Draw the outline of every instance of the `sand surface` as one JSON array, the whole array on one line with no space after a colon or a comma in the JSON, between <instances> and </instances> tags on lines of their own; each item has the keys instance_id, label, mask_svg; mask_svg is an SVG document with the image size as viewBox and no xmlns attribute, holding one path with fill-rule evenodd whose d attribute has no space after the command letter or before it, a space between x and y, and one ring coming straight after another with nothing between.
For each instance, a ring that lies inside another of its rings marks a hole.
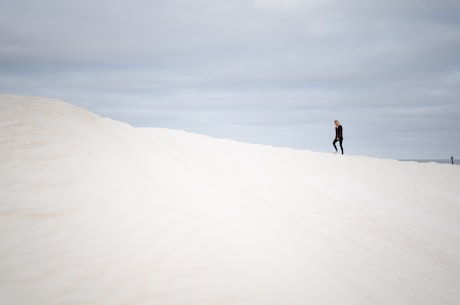
<instances>
[{"instance_id":1,"label":"sand surface","mask_svg":"<svg viewBox=\"0 0 460 305\"><path fill-rule=\"evenodd\" d=\"M137 128L95 115L61 101L38 98L0 95L0 305L82 305L251 304L297 305L312 304L427 304L460 304L460 167L447 164L404 162L355 156L345 156L242 143L173 130Z\"/></svg>"}]
</instances>

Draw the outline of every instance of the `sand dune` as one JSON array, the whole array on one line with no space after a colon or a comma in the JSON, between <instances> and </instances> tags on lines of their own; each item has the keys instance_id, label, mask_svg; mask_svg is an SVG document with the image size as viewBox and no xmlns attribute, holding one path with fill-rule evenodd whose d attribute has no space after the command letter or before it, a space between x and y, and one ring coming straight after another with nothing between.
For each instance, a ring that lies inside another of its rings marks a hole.
<instances>
[{"instance_id":1,"label":"sand dune","mask_svg":"<svg viewBox=\"0 0 460 305\"><path fill-rule=\"evenodd\" d=\"M342 156L235 142L175 130L134 128L126 124L99 117L87 111L60 101L38 98L0 95L0 305L58 304L137 304L155 305L172 304L355 304L460 304L460 167L446 164L403 162L355 156Z\"/></svg>"}]
</instances>

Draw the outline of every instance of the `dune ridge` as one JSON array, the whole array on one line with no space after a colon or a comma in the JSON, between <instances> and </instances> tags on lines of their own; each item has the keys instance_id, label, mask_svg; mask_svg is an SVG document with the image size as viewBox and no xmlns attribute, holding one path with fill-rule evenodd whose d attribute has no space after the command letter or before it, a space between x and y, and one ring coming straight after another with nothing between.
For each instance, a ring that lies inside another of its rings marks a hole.
<instances>
[{"instance_id":1,"label":"dune ridge","mask_svg":"<svg viewBox=\"0 0 460 305\"><path fill-rule=\"evenodd\" d=\"M444 164L405 162L356 156L343 156L236 142L181 131L156 128L138 128L105 118L58 100L0 94L0 304L161 304L460 304L460 167Z\"/></svg>"}]
</instances>

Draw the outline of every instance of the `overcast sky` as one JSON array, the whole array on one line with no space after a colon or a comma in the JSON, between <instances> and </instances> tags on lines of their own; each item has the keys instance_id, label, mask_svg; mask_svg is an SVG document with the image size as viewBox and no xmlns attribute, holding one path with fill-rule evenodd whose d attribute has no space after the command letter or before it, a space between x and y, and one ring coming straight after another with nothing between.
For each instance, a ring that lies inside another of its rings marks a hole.
<instances>
[{"instance_id":1,"label":"overcast sky","mask_svg":"<svg viewBox=\"0 0 460 305\"><path fill-rule=\"evenodd\" d=\"M232 1L200 0L40 0L0 0L0 92L60 98L104 116L127 122L135 126L166 127L249 142L326 152L333 152L334 119L339 119L343 124L345 153L390 158L448 158L452 155L460 157L460 79L460 0L387 0L383 1L351 0L236 0Z\"/></svg>"}]
</instances>

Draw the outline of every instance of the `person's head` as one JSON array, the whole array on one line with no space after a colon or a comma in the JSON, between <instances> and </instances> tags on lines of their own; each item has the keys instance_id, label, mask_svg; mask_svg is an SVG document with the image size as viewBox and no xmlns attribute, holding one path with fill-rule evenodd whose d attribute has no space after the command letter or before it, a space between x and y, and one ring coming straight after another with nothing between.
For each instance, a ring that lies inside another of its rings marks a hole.
<instances>
[{"instance_id":1,"label":"person's head","mask_svg":"<svg viewBox=\"0 0 460 305\"><path fill-rule=\"evenodd\" d=\"M337 120L334 121L334 122L336 126L339 126L340 124L341 123Z\"/></svg>"}]
</instances>

